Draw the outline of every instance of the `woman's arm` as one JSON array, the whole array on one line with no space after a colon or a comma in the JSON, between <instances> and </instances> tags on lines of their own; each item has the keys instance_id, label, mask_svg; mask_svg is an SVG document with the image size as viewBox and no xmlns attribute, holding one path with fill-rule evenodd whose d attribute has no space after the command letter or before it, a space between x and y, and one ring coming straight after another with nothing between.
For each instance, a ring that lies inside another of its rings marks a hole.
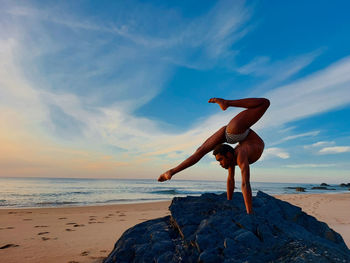
<instances>
[{"instance_id":1,"label":"woman's arm","mask_svg":"<svg viewBox=\"0 0 350 263\"><path fill-rule=\"evenodd\" d=\"M232 198L235 186L235 182L234 178L235 172L235 166L231 167L230 166L228 170L227 187L227 200L232 200Z\"/></svg>"}]
</instances>

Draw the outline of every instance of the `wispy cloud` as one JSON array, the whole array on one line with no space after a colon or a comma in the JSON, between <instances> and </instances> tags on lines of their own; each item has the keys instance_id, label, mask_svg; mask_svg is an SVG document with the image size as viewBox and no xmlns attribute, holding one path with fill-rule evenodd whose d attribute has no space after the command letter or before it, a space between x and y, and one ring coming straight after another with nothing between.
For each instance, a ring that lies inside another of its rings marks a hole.
<instances>
[{"instance_id":1,"label":"wispy cloud","mask_svg":"<svg viewBox=\"0 0 350 263\"><path fill-rule=\"evenodd\" d=\"M256 57L248 63L236 69L240 74L250 75L264 78L265 80L254 89L254 93L260 93L275 86L280 83L287 80L294 75L312 63L316 58L322 54L323 50L321 49L308 53L293 57L282 59L284 60L274 61L272 62L270 58L266 56L260 56Z\"/></svg>"},{"instance_id":2,"label":"wispy cloud","mask_svg":"<svg viewBox=\"0 0 350 263\"><path fill-rule=\"evenodd\" d=\"M275 158L277 157L281 159L288 159L290 157L289 153L285 150L280 148L274 147L270 148L265 149L261 157L261 160L267 160L265 159Z\"/></svg>"},{"instance_id":3,"label":"wispy cloud","mask_svg":"<svg viewBox=\"0 0 350 263\"><path fill-rule=\"evenodd\" d=\"M284 167L296 169L307 168L321 168L334 167L337 165L335 164L321 164L311 163L308 163L304 164L293 164L287 165Z\"/></svg>"},{"instance_id":4,"label":"wispy cloud","mask_svg":"<svg viewBox=\"0 0 350 263\"><path fill-rule=\"evenodd\" d=\"M285 137L280 140L276 142L274 142L270 144L271 146L275 145L288 141L304 137L311 137L309 136L313 137L316 136L321 132L319 131L312 131L310 132L302 133L300 134L292 135Z\"/></svg>"},{"instance_id":5,"label":"wispy cloud","mask_svg":"<svg viewBox=\"0 0 350 263\"><path fill-rule=\"evenodd\" d=\"M350 76L348 73L350 69L350 57L345 57L324 69L284 86L274 89L264 95L271 100L271 105L266 116L263 117L263 120L256 125L259 128L264 128L280 126L289 122L304 118L340 107L350 103L349 89L350 83Z\"/></svg>"},{"instance_id":6,"label":"wispy cloud","mask_svg":"<svg viewBox=\"0 0 350 263\"><path fill-rule=\"evenodd\" d=\"M1 109L7 120L2 124L22 131L26 136L22 139L18 138L18 145L32 140L31 148L36 149L37 153L29 155L27 150L23 150L17 157L28 156L37 157L54 145L55 150L51 158L66 159L68 149L84 149L80 158L80 166L99 167L120 167L132 162L140 164L150 158L158 158L158 165L173 159L177 161L190 153L219 127L207 121L182 134L175 135L162 132L159 127L162 123L133 115L134 110L148 102L162 90L164 81L168 78L171 71L168 55L180 60L182 67L192 64L197 68L211 66L218 59L225 58L231 44L244 35L243 24L249 17L249 11L245 10L243 2L229 8L221 2L208 13L192 21L188 26L184 23L175 28L174 38L166 38L169 33L153 37L152 33L138 32L137 26L100 24L95 21L77 20L70 13L60 12L58 16L51 15L53 10L40 10L36 8L16 7L7 12L14 17L17 22L0 43L0 48L1 86ZM91 161L91 150L98 149L103 150L102 144L124 150L114 155L119 161L103 159L101 153L94 157L97 161ZM40 147L35 147L39 142L32 139L39 133L43 135ZM196 49L202 54L196 59L191 56ZM42 161L52 167L52 160ZM115 42L113 50L108 46ZM10 112L19 118L11 118ZM31 36L40 36L40 42L36 38ZM100 38L95 35L107 34ZM208 19L212 22L208 29ZM184 31L176 35L176 30ZM167 158L160 158L161 153Z\"/></svg>"},{"instance_id":7,"label":"wispy cloud","mask_svg":"<svg viewBox=\"0 0 350 263\"><path fill-rule=\"evenodd\" d=\"M173 10L169 12L158 12L160 22L171 25L159 28L147 23L149 17L156 17L151 9L147 9L147 16L143 15L135 8L129 10L130 20L97 21L90 18L81 19L73 12L57 11L58 6L42 10L36 7L9 7L7 14L14 23L13 28L6 27L6 33L0 40L0 106L3 124L16 130L18 147L31 140L30 147L22 152L11 152L12 156L29 156L39 142L33 138L42 137L39 154L31 156L41 156L54 147L55 157L73 156L66 153L78 149L82 149L79 155L80 164L92 162L91 166L124 167L128 162L141 163L154 158L158 158L156 163L162 165L170 160L177 162L190 154L207 138L231 119L238 109L206 116L205 120L193 120L193 126L179 135L160 130L161 122L135 116L134 111L151 100L161 92L176 66L204 69L230 64L238 50L233 50L231 46L250 31L249 23L253 12L244 2L231 2L221 1L200 16L190 19L184 18ZM349 88L350 82L350 58L347 57L318 72L266 93L258 93L271 99L271 106L267 113L254 128L261 131L272 130L289 122L324 112L350 103ZM242 73L266 77L270 82L279 83L286 80L307 66L320 54L312 53L272 63L267 55L258 57L238 70ZM93 164L92 152L98 148L104 150L101 144L124 150L114 156L119 160L106 161L100 153L97 158L102 162ZM266 148L263 158L289 159L289 154L285 149L276 148ZM316 136L317 131L284 137L283 142L306 136ZM329 149L324 151L339 151L342 149ZM8 17L0 20L5 24ZM83 147L87 142L89 150ZM281 70L277 73L273 71L277 68Z\"/></svg>"},{"instance_id":8,"label":"wispy cloud","mask_svg":"<svg viewBox=\"0 0 350 263\"><path fill-rule=\"evenodd\" d=\"M305 149L316 148L328 146L333 145L336 143L333 141L320 141L315 143L314 143L310 145L305 145L304 147Z\"/></svg>"},{"instance_id":9,"label":"wispy cloud","mask_svg":"<svg viewBox=\"0 0 350 263\"><path fill-rule=\"evenodd\" d=\"M319 151L320 154L338 154L343 153L350 152L350 146L336 146L332 147L327 147L323 148L320 150Z\"/></svg>"}]
</instances>

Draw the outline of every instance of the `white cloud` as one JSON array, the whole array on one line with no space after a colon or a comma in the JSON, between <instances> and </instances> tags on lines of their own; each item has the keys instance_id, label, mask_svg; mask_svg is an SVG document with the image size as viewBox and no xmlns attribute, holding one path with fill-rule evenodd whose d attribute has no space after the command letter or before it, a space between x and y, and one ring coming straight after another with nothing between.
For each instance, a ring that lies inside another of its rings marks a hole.
<instances>
[{"instance_id":1,"label":"white cloud","mask_svg":"<svg viewBox=\"0 0 350 263\"><path fill-rule=\"evenodd\" d=\"M299 138L312 136L316 136L321 132L319 131L313 131L309 132L299 134L293 135L292 135L285 137L278 141L270 144L271 146L275 145L288 141L293 140Z\"/></svg>"},{"instance_id":2,"label":"white cloud","mask_svg":"<svg viewBox=\"0 0 350 263\"><path fill-rule=\"evenodd\" d=\"M172 29L182 31L176 38L167 39L168 33L157 37L129 28L124 25L115 25L108 27L87 21L78 23L70 17L58 18L47 14L45 19L75 30L81 29L95 31L103 31L113 34L132 42L136 45L117 45L114 51L99 60L89 56L100 50L92 48L90 44L84 45L70 61L77 61L92 68L75 64L65 69L63 63L62 72L49 72L43 77L48 83L43 84L37 78L30 83L25 77L17 56L31 53L30 59L34 66L37 58L43 58L65 49L65 44L57 43L55 38L49 39L54 33L42 27L40 20L33 23L40 26L36 27L28 21L27 27L35 29L36 36L40 35L40 45L32 39L19 47L18 34L26 34L26 26L6 31L18 33L0 41L0 94L1 109L11 109L17 111L30 126L48 124L52 121L47 112L48 104L57 105L67 114L84 123L86 128L81 139L94 145L108 144L127 149L129 154L148 156L152 157L163 154L180 159L189 155L212 134L231 119L239 110L235 109L208 116L205 121L195 121L190 129L180 134L165 133L158 128L161 123L144 118L133 116L133 111L149 101L160 92L171 71L162 67L170 61L185 66L197 68L210 67L218 59L232 55L229 51L229 47L247 32L242 26L249 18L252 13L241 4L232 9L220 2L212 11L187 25L183 24ZM271 100L271 105L265 116L254 128L260 130L272 130L286 123L330 110L350 103L349 87L350 83L350 56L318 72L287 85L273 90L265 95ZM117 83L98 83L95 78L94 86L89 84L94 77L109 73L112 68L120 69ZM262 159L274 158L289 159L289 152L279 148L266 148ZM297 64L290 64L286 70L285 78L292 75L311 62L314 56L306 56L304 61L301 57ZM98 96L105 93L123 98L108 105L101 104ZM265 63L264 59L242 69L247 73L252 72ZM192 52L198 48L204 49L205 58L197 59L191 57ZM143 58L137 71L127 63L139 57ZM315 136L316 132L302 134L285 137L284 141L306 136ZM325 153L345 151L342 147L330 147L322 149ZM79 87L88 94L83 96L71 89ZM61 90L51 91L49 83L55 83ZM102 49L106 43L102 41L97 46ZM68 45L77 44L68 38ZM186 48L191 48L186 54L181 51ZM160 57L159 61L147 58ZM21 11L16 15L28 15ZM172 154L179 150L183 151L176 155ZM88 93L88 88L97 92ZM207 29L208 21L212 21ZM128 155L126 159L133 158Z\"/></svg>"},{"instance_id":3,"label":"white cloud","mask_svg":"<svg viewBox=\"0 0 350 263\"><path fill-rule=\"evenodd\" d=\"M297 169L302 168L322 168L333 167L337 165L335 164L319 164L311 163L308 163L304 164L296 164L286 165L285 167L289 168L293 168Z\"/></svg>"},{"instance_id":4,"label":"white cloud","mask_svg":"<svg viewBox=\"0 0 350 263\"><path fill-rule=\"evenodd\" d=\"M350 103L350 95L349 91L350 81L350 76L348 73L350 70L350 57L346 57L324 69L288 85L278 88L267 93L266 97L270 99L271 105L268 113L264 121L261 126L271 125L278 126L285 123L320 113L325 112L340 106Z\"/></svg>"},{"instance_id":5,"label":"white cloud","mask_svg":"<svg viewBox=\"0 0 350 263\"><path fill-rule=\"evenodd\" d=\"M173 59L179 59L184 66L194 63L194 67L213 66L216 60L230 55L228 51L233 43L245 34L246 30L242 27L250 17L252 11L245 7L243 1L233 4L221 1L207 13L190 21L181 22L177 14L165 12L162 16L167 22L173 19L181 23L174 23L165 30L153 34L154 27L147 28L150 32L145 32L147 27L135 8L130 16L136 19L130 24L120 22L105 24L90 20L83 19L67 12L58 5L51 9L40 9L33 6L12 6L7 9L7 15L13 17L13 27L5 38L12 39L1 56L2 67L7 70L2 71L1 106L9 106L29 121L35 118L38 126L46 126L49 131L54 130L55 124L50 116L49 110L52 105L61 111L84 125L80 139L97 144L111 144L128 150L135 153L146 153L151 156L163 153L171 154L173 150L183 150L181 157L188 155L209 136L219 128L216 123L211 122L212 116L206 122L195 125L188 131L178 135L168 134L160 131L159 127L161 123L144 118L134 116L133 111L148 102L162 90L164 81L169 77L169 56ZM120 37L111 52L107 54L101 53L108 41L100 38L92 38L85 32L116 35ZM232 112L219 117L223 124L232 116ZM196 61L191 55L196 49L203 53ZM142 10L151 13L155 10L146 8ZM60 41L63 33L65 42ZM41 36L39 41L33 36ZM11 74L6 73L9 69L10 64ZM53 60L53 64L44 64ZM110 77L112 70L115 74ZM19 43L25 43L22 47ZM111 78L110 82L105 81Z\"/></svg>"},{"instance_id":6,"label":"white cloud","mask_svg":"<svg viewBox=\"0 0 350 263\"><path fill-rule=\"evenodd\" d=\"M350 146L336 146L332 147L327 147L323 148L320 150L319 151L320 154L337 154L341 153L350 152Z\"/></svg>"},{"instance_id":7,"label":"white cloud","mask_svg":"<svg viewBox=\"0 0 350 263\"><path fill-rule=\"evenodd\" d=\"M281 159L288 159L290 156L288 152L283 149L275 147L271 147L273 148L269 148L265 149L260 159L260 160L264 160L272 158L277 157Z\"/></svg>"},{"instance_id":8,"label":"white cloud","mask_svg":"<svg viewBox=\"0 0 350 263\"><path fill-rule=\"evenodd\" d=\"M333 141L320 141L315 143L314 143L310 145L305 145L304 147L305 149L314 148L323 147L333 145L336 143Z\"/></svg>"}]
</instances>

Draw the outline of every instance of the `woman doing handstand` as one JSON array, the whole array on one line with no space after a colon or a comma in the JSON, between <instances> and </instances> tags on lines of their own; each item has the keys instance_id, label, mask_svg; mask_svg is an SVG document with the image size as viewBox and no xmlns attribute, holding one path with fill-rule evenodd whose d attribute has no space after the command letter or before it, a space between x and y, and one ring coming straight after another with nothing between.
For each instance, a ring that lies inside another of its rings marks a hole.
<instances>
[{"instance_id":1,"label":"woman doing handstand","mask_svg":"<svg viewBox=\"0 0 350 263\"><path fill-rule=\"evenodd\" d=\"M250 184L250 176L249 165L257 161L262 154L264 147L264 142L250 127L256 123L263 115L268 108L270 104L269 100L264 98L249 98L237 100L226 100L218 98L211 98L208 103L217 103L224 112L229 107L241 107L246 109L234 117L227 125L222 127L210 137L188 158L177 166L160 175L158 181L162 182L171 179L173 175L197 163L204 155L213 150L216 159L222 167L228 170L227 189L227 199L231 201L235 185L234 176L235 165L240 167L242 175L242 191L246 208L248 214L252 213L252 196ZM239 143L234 149L225 143L226 142L232 144Z\"/></svg>"}]
</instances>

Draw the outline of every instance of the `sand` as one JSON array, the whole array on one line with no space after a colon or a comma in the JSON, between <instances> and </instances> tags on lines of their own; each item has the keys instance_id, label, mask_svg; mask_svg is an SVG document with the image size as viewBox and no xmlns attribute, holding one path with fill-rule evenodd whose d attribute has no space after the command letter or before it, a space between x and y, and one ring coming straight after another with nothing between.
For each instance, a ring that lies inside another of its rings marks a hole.
<instances>
[{"instance_id":1,"label":"sand","mask_svg":"<svg viewBox=\"0 0 350 263\"><path fill-rule=\"evenodd\" d=\"M327 223L330 228L341 234L349 249L350 247L350 193L346 193L342 194L298 194L284 195L274 196L284 201L286 201L294 205L301 207L304 212L315 217L320 221Z\"/></svg>"},{"instance_id":2,"label":"sand","mask_svg":"<svg viewBox=\"0 0 350 263\"><path fill-rule=\"evenodd\" d=\"M54 263L77 262L101 262L113 248L116 241L124 231L138 223L151 219L169 215L168 209L170 201L149 203L112 205L83 207L55 208L9 209L0 209L0 256L1 262L31 262L35 263L46 262ZM276 197L301 207L307 213L314 216L319 220L325 222L332 228L343 236L346 243L350 248L350 193L348 194L307 194L281 195Z\"/></svg>"},{"instance_id":3,"label":"sand","mask_svg":"<svg viewBox=\"0 0 350 263\"><path fill-rule=\"evenodd\" d=\"M75 262L101 262L112 250L116 241L123 233L127 229L137 224L151 219L165 216L170 214L168 210L170 201L152 203L111 205L101 206L57 208L13 209L0 209L0 248L6 246L0 250L0 262L12 263L27 262L37 263L42 262L58 263Z\"/></svg>"}]
</instances>

